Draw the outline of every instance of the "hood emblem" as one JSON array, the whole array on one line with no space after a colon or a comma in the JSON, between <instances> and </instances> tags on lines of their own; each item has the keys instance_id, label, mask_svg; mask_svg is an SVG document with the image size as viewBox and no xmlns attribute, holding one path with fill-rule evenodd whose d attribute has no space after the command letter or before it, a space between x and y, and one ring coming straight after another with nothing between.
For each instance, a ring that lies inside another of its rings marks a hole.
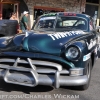
<instances>
[{"instance_id":1,"label":"hood emblem","mask_svg":"<svg viewBox=\"0 0 100 100\"><path fill-rule=\"evenodd\" d=\"M58 44L61 46L64 44L62 43Z\"/></svg>"}]
</instances>

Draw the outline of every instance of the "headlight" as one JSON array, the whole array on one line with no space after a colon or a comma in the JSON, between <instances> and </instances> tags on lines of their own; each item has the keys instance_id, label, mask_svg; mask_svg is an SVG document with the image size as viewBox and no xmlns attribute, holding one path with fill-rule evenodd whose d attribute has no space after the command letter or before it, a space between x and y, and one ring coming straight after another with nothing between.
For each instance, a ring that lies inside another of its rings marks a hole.
<instances>
[{"instance_id":1,"label":"headlight","mask_svg":"<svg viewBox=\"0 0 100 100\"><path fill-rule=\"evenodd\" d=\"M67 59L72 60L77 60L80 56L80 51L78 47L74 46L73 47L69 47L66 52L65 55L67 58Z\"/></svg>"}]
</instances>

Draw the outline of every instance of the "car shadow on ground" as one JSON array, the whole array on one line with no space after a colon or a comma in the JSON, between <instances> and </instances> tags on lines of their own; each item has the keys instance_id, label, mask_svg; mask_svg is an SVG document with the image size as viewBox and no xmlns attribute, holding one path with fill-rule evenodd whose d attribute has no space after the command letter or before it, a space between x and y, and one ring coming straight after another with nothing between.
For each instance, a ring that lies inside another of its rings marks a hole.
<instances>
[{"instance_id":1,"label":"car shadow on ground","mask_svg":"<svg viewBox=\"0 0 100 100\"><path fill-rule=\"evenodd\" d=\"M82 91L84 90L81 89L77 86L61 86L60 88L69 90Z\"/></svg>"},{"instance_id":2,"label":"car shadow on ground","mask_svg":"<svg viewBox=\"0 0 100 100\"><path fill-rule=\"evenodd\" d=\"M30 92L38 92L36 93L43 92L49 92L54 90L56 88L49 86L45 86L41 85L34 87L29 87L23 86L12 84L5 83L3 80L0 80L0 91L9 92L15 91L20 92L27 93L25 94L30 94ZM71 90L79 91L81 90L76 87L70 86L62 86L58 89L62 89Z\"/></svg>"},{"instance_id":3,"label":"car shadow on ground","mask_svg":"<svg viewBox=\"0 0 100 100\"><path fill-rule=\"evenodd\" d=\"M7 83L2 80L0 80L0 91L10 92L15 91L19 92L17 91L22 92L28 94L30 94L30 92L38 92L36 93L41 92L49 92L55 89L54 87L49 86L45 86L41 85L34 87L30 87L18 85L12 84ZM75 88L77 87L65 86L61 86L60 89L74 90L79 90Z\"/></svg>"},{"instance_id":4,"label":"car shadow on ground","mask_svg":"<svg viewBox=\"0 0 100 100\"><path fill-rule=\"evenodd\" d=\"M30 94L30 92L48 92L53 90L54 88L50 86L42 86L30 87L18 85L5 83L3 80L0 80L0 91L10 92L15 91L24 92L22 93Z\"/></svg>"}]
</instances>

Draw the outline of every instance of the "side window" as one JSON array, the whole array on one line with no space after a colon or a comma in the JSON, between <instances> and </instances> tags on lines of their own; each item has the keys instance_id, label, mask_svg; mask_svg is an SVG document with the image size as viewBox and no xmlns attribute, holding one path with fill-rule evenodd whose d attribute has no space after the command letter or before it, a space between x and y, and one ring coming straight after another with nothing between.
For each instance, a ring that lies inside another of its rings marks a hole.
<instances>
[{"instance_id":1,"label":"side window","mask_svg":"<svg viewBox=\"0 0 100 100\"><path fill-rule=\"evenodd\" d=\"M77 25L81 24L85 25L85 22L82 20L80 20L80 22L79 20L75 26L79 26Z\"/></svg>"},{"instance_id":2,"label":"side window","mask_svg":"<svg viewBox=\"0 0 100 100\"><path fill-rule=\"evenodd\" d=\"M81 19L80 21L79 19L75 25L76 28L82 30L87 30L87 25L86 20Z\"/></svg>"},{"instance_id":3,"label":"side window","mask_svg":"<svg viewBox=\"0 0 100 100\"><path fill-rule=\"evenodd\" d=\"M94 28L93 22L94 21L90 20L89 25L90 30L91 32Z\"/></svg>"},{"instance_id":4,"label":"side window","mask_svg":"<svg viewBox=\"0 0 100 100\"><path fill-rule=\"evenodd\" d=\"M62 22L63 26L73 26L74 24L77 20L66 20Z\"/></svg>"}]
</instances>

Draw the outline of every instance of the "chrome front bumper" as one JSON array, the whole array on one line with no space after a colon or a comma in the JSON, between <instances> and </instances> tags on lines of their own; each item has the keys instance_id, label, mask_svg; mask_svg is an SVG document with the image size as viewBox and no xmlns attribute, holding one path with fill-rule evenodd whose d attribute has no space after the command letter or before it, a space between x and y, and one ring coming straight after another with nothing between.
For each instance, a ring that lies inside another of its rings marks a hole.
<instances>
[{"instance_id":1,"label":"chrome front bumper","mask_svg":"<svg viewBox=\"0 0 100 100\"><path fill-rule=\"evenodd\" d=\"M18 73L13 73L13 74L8 71L3 70L5 69L0 69L0 78L3 78L5 82L14 84L18 84L20 85L33 87L37 85L43 85L54 86L55 88L59 88L61 86L77 86L87 84L88 80L87 76L86 75L82 76L73 76L75 77L71 76L61 76L59 72L55 72L57 73L54 75L44 75L40 74L42 75L35 73L37 72L33 72L32 75L30 75L27 73L22 73L24 74Z\"/></svg>"},{"instance_id":2,"label":"chrome front bumper","mask_svg":"<svg viewBox=\"0 0 100 100\"><path fill-rule=\"evenodd\" d=\"M69 76L69 71L67 70L63 70L62 66L56 63L44 61L31 60L30 58L27 58L27 60L21 60L20 58L14 59L9 59L5 58L7 59L0 59L0 63L2 62L5 63L10 63L8 62L12 63L12 62L14 63L13 66L10 66L6 64L0 64L0 74L0 78L3 78L6 83L10 83L15 84L26 86L34 87L38 85L45 85L54 86L55 88L59 88L61 86L77 86L87 84L88 80L88 77L86 75L82 76ZM50 69L40 69L42 68L38 69L37 69L36 65L48 66L52 68ZM20 67L18 67L18 63L21 63L30 65L30 68ZM53 68L55 69L52 69Z\"/></svg>"}]
</instances>

